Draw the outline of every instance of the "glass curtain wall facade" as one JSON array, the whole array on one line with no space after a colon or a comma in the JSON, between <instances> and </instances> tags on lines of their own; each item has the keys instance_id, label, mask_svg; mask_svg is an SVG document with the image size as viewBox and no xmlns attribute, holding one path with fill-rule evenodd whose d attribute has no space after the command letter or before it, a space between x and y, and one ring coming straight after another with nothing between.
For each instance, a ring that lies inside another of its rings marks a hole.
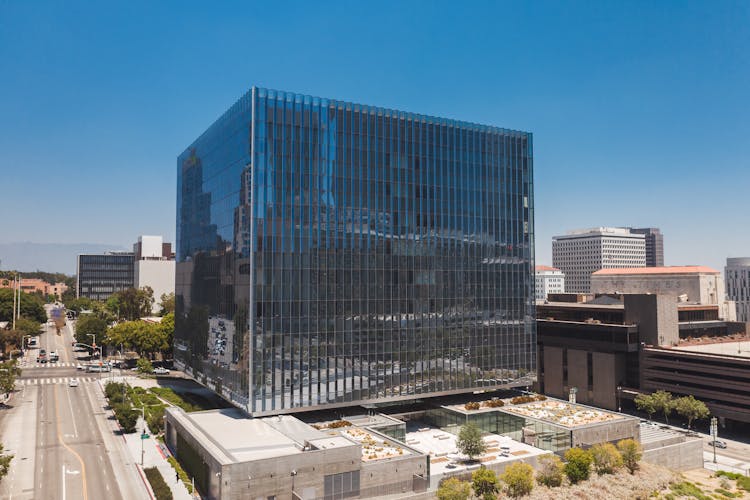
<instances>
[{"instance_id":1,"label":"glass curtain wall facade","mask_svg":"<svg viewBox=\"0 0 750 500\"><path fill-rule=\"evenodd\" d=\"M253 87L178 158L176 318L175 357L190 374L255 416L323 406L372 403L527 384L535 368L532 136L528 133Z\"/></svg>"}]
</instances>

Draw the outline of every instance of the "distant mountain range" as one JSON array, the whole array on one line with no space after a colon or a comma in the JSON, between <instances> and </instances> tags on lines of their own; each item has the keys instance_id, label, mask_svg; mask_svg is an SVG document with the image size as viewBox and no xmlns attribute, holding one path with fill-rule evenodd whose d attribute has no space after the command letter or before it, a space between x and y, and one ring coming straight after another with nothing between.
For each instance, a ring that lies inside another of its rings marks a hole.
<instances>
[{"instance_id":1,"label":"distant mountain range","mask_svg":"<svg viewBox=\"0 0 750 500\"><path fill-rule=\"evenodd\" d=\"M76 243L68 244L46 243L16 242L18 243L0 243L0 270L15 270L27 272L35 271L56 272L72 275L76 273L77 261L77 255L84 253L102 253L106 251L116 251L131 250L118 245Z\"/></svg>"}]
</instances>

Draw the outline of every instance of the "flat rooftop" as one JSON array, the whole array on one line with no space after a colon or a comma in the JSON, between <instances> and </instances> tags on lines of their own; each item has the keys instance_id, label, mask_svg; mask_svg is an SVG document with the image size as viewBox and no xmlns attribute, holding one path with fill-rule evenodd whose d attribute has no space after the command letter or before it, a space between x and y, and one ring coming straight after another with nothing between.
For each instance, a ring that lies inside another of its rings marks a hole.
<instances>
[{"instance_id":1,"label":"flat rooftop","mask_svg":"<svg viewBox=\"0 0 750 500\"><path fill-rule=\"evenodd\" d=\"M416 450L430 456L430 474L433 475L459 471L478 467L477 463L463 463L466 458L458 452L456 444L457 436L450 433L417 421L409 423L406 435L406 443ZM493 434L482 436L486 446L485 453L475 458L483 465L519 460L550 453L549 451L543 450L514 440L509 437Z\"/></svg>"},{"instance_id":2,"label":"flat rooftop","mask_svg":"<svg viewBox=\"0 0 750 500\"><path fill-rule=\"evenodd\" d=\"M498 409L505 412L548 422L571 429L577 428L589 425L621 420L627 417L618 414L560 400L546 399L548 400L516 405L507 405Z\"/></svg>"},{"instance_id":3,"label":"flat rooftop","mask_svg":"<svg viewBox=\"0 0 750 500\"><path fill-rule=\"evenodd\" d=\"M187 413L178 409L168 409L177 421L192 430L191 434L223 462L228 463L243 462L302 453L306 442L318 449L330 449L357 445L353 442L339 435L332 436L317 430L292 416L281 416L256 419L248 417L238 409L231 408Z\"/></svg>"},{"instance_id":4,"label":"flat rooftop","mask_svg":"<svg viewBox=\"0 0 750 500\"><path fill-rule=\"evenodd\" d=\"M708 340L704 343L687 345L680 345L670 348L673 350L686 351L699 353L714 354L739 357L750 358L750 341L713 341Z\"/></svg>"}]
</instances>

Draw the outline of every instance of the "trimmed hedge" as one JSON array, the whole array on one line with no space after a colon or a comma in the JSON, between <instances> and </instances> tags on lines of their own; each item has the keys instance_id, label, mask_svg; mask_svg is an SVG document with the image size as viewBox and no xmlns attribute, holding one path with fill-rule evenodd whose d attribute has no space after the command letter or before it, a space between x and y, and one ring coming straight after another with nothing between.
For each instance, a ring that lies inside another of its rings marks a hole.
<instances>
[{"instance_id":1,"label":"trimmed hedge","mask_svg":"<svg viewBox=\"0 0 750 500\"><path fill-rule=\"evenodd\" d=\"M152 467L143 469L146 476L150 484L156 498L156 500L173 500L173 496L171 490L156 467Z\"/></svg>"}]
</instances>

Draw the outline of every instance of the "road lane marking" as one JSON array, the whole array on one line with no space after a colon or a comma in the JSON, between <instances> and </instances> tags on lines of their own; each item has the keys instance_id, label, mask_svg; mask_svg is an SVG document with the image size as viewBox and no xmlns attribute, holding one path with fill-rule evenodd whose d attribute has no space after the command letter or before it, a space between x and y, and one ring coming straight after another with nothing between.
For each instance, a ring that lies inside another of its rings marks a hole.
<instances>
[{"instance_id":1,"label":"road lane marking","mask_svg":"<svg viewBox=\"0 0 750 500\"><path fill-rule=\"evenodd\" d=\"M76 423L76 419L73 413L73 408L72 401L70 397L70 392L68 389L66 392L67 397L69 401L70 408L70 412L72 419L73 426L75 435L75 438L78 438L78 435Z\"/></svg>"},{"instance_id":2,"label":"road lane marking","mask_svg":"<svg viewBox=\"0 0 750 500\"><path fill-rule=\"evenodd\" d=\"M53 387L57 428L57 436L60 443L77 458L81 466L83 487L83 499L88 500L87 487L85 464L81 457L78 453L65 443L61 435L59 405L57 395L56 387Z\"/></svg>"},{"instance_id":3,"label":"road lane marking","mask_svg":"<svg viewBox=\"0 0 750 500\"><path fill-rule=\"evenodd\" d=\"M66 480L65 467L63 464L62 469L62 500L66 500Z\"/></svg>"}]
</instances>

